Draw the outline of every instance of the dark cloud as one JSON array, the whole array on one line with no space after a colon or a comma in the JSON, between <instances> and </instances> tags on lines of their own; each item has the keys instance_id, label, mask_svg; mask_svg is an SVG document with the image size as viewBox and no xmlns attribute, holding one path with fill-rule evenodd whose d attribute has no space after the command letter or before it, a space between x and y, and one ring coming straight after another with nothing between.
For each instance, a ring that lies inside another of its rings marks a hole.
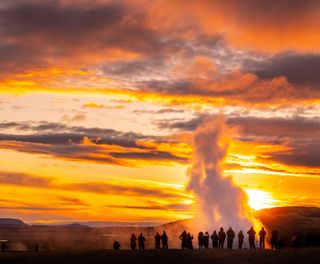
<instances>
[{"instance_id":1,"label":"dark cloud","mask_svg":"<svg viewBox=\"0 0 320 264\"><path fill-rule=\"evenodd\" d=\"M319 153L320 145L320 118L315 118L311 119L299 117L289 119L283 118L269 118L247 117L231 117L227 119L227 123L232 126L239 126L241 129L241 134L238 139L242 141L254 141L262 143L280 144L289 148L291 150L276 152L269 152L267 153L273 160L293 166L320 167L319 161L320 159ZM182 131L192 131L209 116L205 115L201 115L189 120L160 121L158 124L161 129L174 129Z\"/></svg>"},{"instance_id":2,"label":"dark cloud","mask_svg":"<svg viewBox=\"0 0 320 264\"><path fill-rule=\"evenodd\" d=\"M255 61L251 60L244 62L244 66L245 70L251 71L258 75L261 78L273 78L277 76L285 76L288 80L291 83L299 85L306 85L319 90L320 84L320 77L319 73L320 63L320 54L316 53L310 54L282 53L284 54L278 54L268 59Z\"/></svg>"},{"instance_id":3,"label":"dark cloud","mask_svg":"<svg viewBox=\"0 0 320 264\"><path fill-rule=\"evenodd\" d=\"M109 1L102 4L93 3L89 5L63 5L56 1L31 1L25 2L14 1L10 4L0 7L0 36L2 40L0 47L0 58L3 66L1 71L8 71L21 72L28 70L40 69L55 65L56 61L77 57L77 61L83 55L87 56L91 53L100 53L101 57L107 60L109 55L104 55L107 50L120 49L127 51L151 54L167 47L156 33L144 25L144 14L137 8L130 7L121 1ZM170 50L173 45L169 45Z\"/></svg>"},{"instance_id":4,"label":"dark cloud","mask_svg":"<svg viewBox=\"0 0 320 264\"><path fill-rule=\"evenodd\" d=\"M195 2L191 1L183 6L178 2L167 10L168 20L172 22L170 16L185 17L184 8L193 8L196 14L189 15L188 22L181 24L181 28L173 24L169 27L163 26L153 19L161 19L149 11L162 7L157 1L141 6L124 1L96 1L89 6L79 3L65 4L55 1L13 1L0 7L0 36L2 40L0 46L1 74L8 74L55 67L73 62L71 66L101 74L112 79L117 87L174 96L200 96L209 98L220 97L254 103L276 101L283 101L283 99L307 99L318 97L318 93L298 89L300 85L311 84L315 88L319 87L319 78L317 72L319 65L319 54L295 54L291 53L276 55L271 58L259 53L259 60L254 60L258 52L234 50L227 42L227 33L223 34L220 30L209 33L201 27L203 17L209 16L208 10L219 10L223 13L231 13L233 23L270 24L272 28L275 22L288 24L287 18L303 19L320 6L317 2L311 1L303 2L299 1L275 3L263 0L258 2L246 0L240 4L236 0L223 3L204 1L199 9L195 7ZM217 73L203 77L203 72L193 78L188 73L182 74L180 70L189 66L199 55L213 61L217 67ZM263 80L259 79L246 83L246 70L257 74ZM236 77L229 73L243 64L244 73ZM292 87L282 79L271 79L280 76L286 76ZM45 82L44 87L56 87L56 85L50 86ZM14 77L21 80L25 77ZM229 22L222 19L228 26ZM177 5L182 8L176 10Z\"/></svg>"},{"instance_id":5,"label":"dark cloud","mask_svg":"<svg viewBox=\"0 0 320 264\"><path fill-rule=\"evenodd\" d=\"M173 113L183 113L184 111L183 109L179 109L167 108L163 108L165 109L161 109L155 112L158 114L166 114L170 113L168 114Z\"/></svg>"},{"instance_id":6,"label":"dark cloud","mask_svg":"<svg viewBox=\"0 0 320 264\"><path fill-rule=\"evenodd\" d=\"M307 143L293 143L289 145L292 149L288 151L282 152L269 153L267 154L271 156L271 158L277 161L288 165L295 166L303 166L319 168L320 166L320 141L318 137L317 141L311 141Z\"/></svg>"},{"instance_id":7,"label":"dark cloud","mask_svg":"<svg viewBox=\"0 0 320 264\"><path fill-rule=\"evenodd\" d=\"M35 187L39 187L41 188L50 186L52 179L50 178L39 177L23 173L2 172L0 172L0 183L3 184L17 185L22 186Z\"/></svg>"},{"instance_id":8,"label":"dark cloud","mask_svg":"<svg viewBox=\"0 0 320 264\"><path fill-rule=\"evenodd\" d=\"M101 67L101 69L104 73L107 76L124 79L128 79L132 80L133 78L137 80L143 77L148 73L148 78L150 78L150 75L157 76L162 76L165 69L165 63L164 58L158 57L151 58L135 59L128 60L118 61L111 63L109 63Z\"/></svg>"},{"instance_id":9,"label":"dark cloud","mask_svg":"<svg viewBox=\"0 0 320 264\"><path fill-rule=\"evenodd\" d=\"M15 5L13 0L13 3L4 8L0 9L0 32L3 36L20 37L25 36L25 37L37 35L48 40L52 40L56 43L60 41L86 40L80 36L82 34L89 35L105 28L114 26L125 14L124 8L120 1L97 6L91 5L84 8L76 5L72 6L63 6L56 1L19 2Z\"/></svg>"},{"instance_id":10,"label":"dark cloud","mask_svg":"<svg viewBox=\"0 0 320 264\"><path fill-rule=\"evenodd\" d=\"M320 6L318 0L288 0L278 1L258 0L260 1L252 0L245 0L241 2L234 0L221 4L228 8L236 10L236 20L240 20L245 23L251 23L254 21L255 24L262 25L269 23L272 25L287 25L288 21L295 23L301 22L309 18L303 17L307 14L313 14L315 10L319 10Z\"/></svg>"},{"instance_id":11,"label":"dark cloud","mask_svg":"<svg viewBox=\"0 0 320 264\"><path fill-rule=\"evenodd\" d=\"M58 61L63 60L67 63L70 57L81 61L82 56L87 57L92 54L92 59L99 54L101 64L97 67L110 76L126 76L141 75L146 72L158 73L163 69L166 58L177 52L192 53L192 47L185 45L184 41L174 36L170 32L162 33L146 25L145 21L148 14L138 6L127 4L123 1L110 1L90 4L84 6L79 3L71 5L63 5L56 1L30 1L26 2L12 1L12 3L0 7L0 36L2 40L0 47L0 58L3 66L0 71L11 72L22 72L26 70L42 69L51 66L55 67ZM127 60L120 57L115 61L110 61L110 55L108 51L114 52L114 48L126 52L133 52L146 55L144 59L135 59ZM84 61L87 66L95 62L91 61Z\"/></svg>"},{"instance_id":12,"label":"dark cloud","mask_svg":"<svg viewBox=\"0 0 320 264\"><path fill-rule=\"evenodd\" d=\"M183 113L186 111L182 109L166 108L162 108L164 109L156 110L135 110L134 113L136 113L141 114L139 113L146 114L144 113L149 114L164 114L179 113Z\"/></svg>"},{"instance_id":13,"label":"dark cloud","mask_svg":"<svg viewBox=\"0 0 320 264\"><path fill-rule=\"evenodd\" d=\"M0 127L4 132L4 129L13 129L19 133L19 134L0 134L0 140L14 140L26 142L49 144L59 144L78 143L82 142L84 137L88 137L92 141L97 144L113 144L125 147L138 147L135 141L142 139L156 139L156 137L150 137L135 133L129 132L122 132L111 129L95 128L89 128L78 126L68 126L62 123L48 122L41 122L37 123L29 122L0 122ZM20 135L21 131L29 134Z\"/></svg>"},{"instance_id":14,"label":"dark cloud","mask_svg":"<svg viewBox=\"0 0 320 264\"><path fill-rule=\"evenodd\" d=\"M227 123L232 126L240 126L242 130L242 134L245 136L265 137L294 138L311 138L315 139L320 137L320 118L305 118L301 117L289 118L266 118L252 117L248 117L230 117L227 119ZM158 124L159 128L164 129L174 129L188 131L194 131L198 125L211 116L205 115L199 115L189 120L174 120L160 121Z\"/></svg>"},{"instance_id":15,"label":"dark cloud","mask_svg":"<svg viewBox=\"0 0 320 264\"><path fill-rule=\"evenodd\" d=\"M157 124L160 129L174 129L184 131L192 131L196 129L204 119L206 117L201 115L199 116L198 116L188 120L168 120L158 121Z\"/></svg>"},{"instance_id":16,"label":"dark cloud","mask_svg":"<svg viewBox=\"0 0 320 264\"><path fill-rule=\"evenodd\" d=\"M29 47L23 46L19 44L10 43L6 43L2 42L0 45L0 60L3 66L0 71L0 74L5 74L20 73L24 71L31 66L34 70L40 67L45 68L49 65L43 58L44 56L43 50L39 49L36 47ZM0 30L0 36L1 34L1 28Z\"/></svg>"},{"instance_id":17,"label":"dark cloud","mask_svg":"<svg viewBox=\"0 0 320 264\"><path fill-rule=\"evenodd\" d=\"M288 82L285 77L279 76L272 79L260 79L255 75L251 73L219 73L214 76L202 78L202 77L191 78L173 79L168 78L163 80L159 80L155 79L151 80L142 80L137 82L131 86L138 87L141 91L155 93L160 95L165 95L177 97L177 101L184 96L195 97L194 101L201 99L209 102L217 98L222 98L226 99L226 104L233 104L237 102L253 104L270 103L276 103L285 104L285 100L295 101L296 100L304 100L314 98L318 98L319 94L317 91L312 92L308 90L299 89Z\"/></svg>"},{"instance_id":18,"label":"dark cloud","mask_svg":"<svg viewBox=\"0 0 320 264\"><path fill-rule=\"evenodd\" d=\"M184 157L178 156L167 151L159 151L155 146L151 147L138 143L141 141L151 141L157 143L166 142L161 137L147 136L130 132L125 133L110 129L90 128L63 125L58 123L49 123L45 122L39 123L26 123L6 122L0 124L0 128L5 129L14 129L18 131L30 132L27 134L0 134L0 148L7 149L13 149L17 151L29 153L49 155L69 160L84 160L93 162L120 165L123 166L136 166L133 160L141 160L153 162L176 162L183 163L187 161ZM52 131L60 131L55 133Z\"/></svg>"}]
</instances>

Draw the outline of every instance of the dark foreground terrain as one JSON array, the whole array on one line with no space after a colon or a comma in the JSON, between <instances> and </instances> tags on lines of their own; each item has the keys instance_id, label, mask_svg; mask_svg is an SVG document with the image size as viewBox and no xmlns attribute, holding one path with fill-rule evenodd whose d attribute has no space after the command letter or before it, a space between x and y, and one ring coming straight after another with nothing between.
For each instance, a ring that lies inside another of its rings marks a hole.
<instances>
[{"instance_id":1,"label":"dark foreground terrain","mask_svg":"<svg viewBox=\"0 0 320 264\"><path fill-rule=\"evenodd\" d=\"M72 264L93 263L97 264L102 263L114 263L118 264L125 263L137 263L142 264L146 263L157 264L182 263L186 264L190 263L197 264L207 263L224 264L244 263L293 264L307 264L320 263L320 248L305 248L303 249L287 249L276 251L254 251L244 250L240 251L236 250L195 250L191 251L175 250L166 251L162 250L157 251L153 250L149 250L144 252L135 251L135 252L125 250L121 251L110 251L112 250L102 251L72 252L5 252L0 254L0 263L10 264L21 263L43 263L47 264L56 263L68 263Z\"/></svg>"}]
</instances>

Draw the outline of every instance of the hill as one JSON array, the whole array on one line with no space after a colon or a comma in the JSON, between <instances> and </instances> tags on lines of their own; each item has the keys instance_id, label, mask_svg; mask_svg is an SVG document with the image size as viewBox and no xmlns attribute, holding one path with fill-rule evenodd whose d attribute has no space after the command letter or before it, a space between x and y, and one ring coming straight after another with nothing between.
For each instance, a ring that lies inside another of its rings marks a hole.
<instances>
[{"instance_id":1,"label":"hill","mask_svg":"<svg viewBox=\"0 0 320 264\"><path fill-rule=\"evenodd\" d=\"M275 229L279 230L280 234L285 240L288 245L293 237L297 237L302 244L306 246L320 246L320 208L310 207L277 207L279 208L265 209L257 212L257 216L260 220L267 228L269 230Z\"/></svg>"},{"instance_id":2,"label":"hill","mask_svg":"<svg viewBox=\"0 0 320 264\"><path fill-rule=\"evenodd\" d=\"M22 221L18 219L6 218L0 218L0 226L13 226L17 227L19 226L24 227L22 226L27 226L27 224Z\"/></svg>"}]
</instances>

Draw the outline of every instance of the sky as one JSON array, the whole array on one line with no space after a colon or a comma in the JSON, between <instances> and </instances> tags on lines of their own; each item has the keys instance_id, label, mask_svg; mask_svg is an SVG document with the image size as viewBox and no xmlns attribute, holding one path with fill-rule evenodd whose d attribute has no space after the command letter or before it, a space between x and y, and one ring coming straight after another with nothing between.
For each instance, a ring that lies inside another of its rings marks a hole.
<instances>
[{"instance_id":1,"label":"sky","mask_svg":"<svg viewBox=\"0 0 320 264\"><path fill-rule=\"evenodd\" d=\"M316 0L284 0L280 1L256 0L198 1L130 0L13 0L0 2L0 216L18 218L30 223L50 223L80 221L123 221L166 222L193 217L194 211L194 196L186 188L192 152L190 136L200 123L216 116L223 116L229 126L238 130L230 143L223 167L223 174L247 192L250 206L255 209L283 206L320 206L320 2Z\"/></svg>"}]
</instances>

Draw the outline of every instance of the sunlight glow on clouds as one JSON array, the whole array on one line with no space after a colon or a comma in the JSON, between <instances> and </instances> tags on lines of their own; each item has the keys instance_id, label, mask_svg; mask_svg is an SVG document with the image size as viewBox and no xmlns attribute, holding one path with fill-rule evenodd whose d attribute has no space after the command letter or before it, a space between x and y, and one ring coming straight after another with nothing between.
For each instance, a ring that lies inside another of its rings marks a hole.
<instances>
[{"instance_id":1,"label":"sunlight glow on clouds","mask_svg":"<svg viewBox=\"0 0 320 264\"><path fill-rule=\"evenodd\" d=\"M166 221L192 217L194 198L185 191L186 172L191 154L190 133L206 118L221 114L225 115L228 125L237 127L239 134L232 143L224 165L224 174L246 190L254 209L291 205L319 206L320 168L320 80L319 76L320 58L320 3L314 0L258 1L254 0L234 1L165 1L161 0L107 1L74 1L11 0L0 4L0 189L3 194L0 200L0 211L3 216L21 218L31 222L41 221L50 222L67 220L154 221Z\"/></svg>"}]
</instances>

